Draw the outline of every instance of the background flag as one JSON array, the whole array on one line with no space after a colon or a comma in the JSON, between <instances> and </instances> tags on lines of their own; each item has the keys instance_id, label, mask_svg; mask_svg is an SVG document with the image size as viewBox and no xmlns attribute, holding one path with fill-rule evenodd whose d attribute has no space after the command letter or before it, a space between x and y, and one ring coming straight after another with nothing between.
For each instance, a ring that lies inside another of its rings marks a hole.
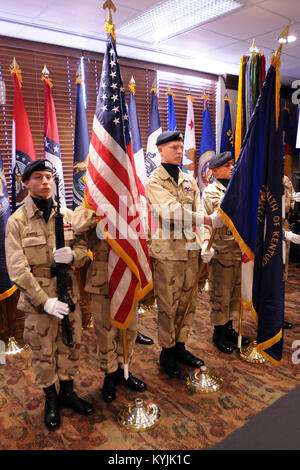
<instances>
[{"instance_id":1,"label":"background flag","mask_svg":"<svg viewBox=\"0 0 300 470\"><path fill-rule=\"evenodd\" d=\"M242 143L248 128L251 117L265 79L265 57L261 52L260 54L253 40L249 53L241 57L238 88L238 94L237 111L235 137L235 160L238 159Z\"/></svg>"},{"instance_id":2,"label":"background flag","mask_svg":"<svg viewBox=\"0 0 300 470\"><path fill-rule=\"evenodd\" d=\"M184 139L184 144L182 164L182 169L196 178L197 177L196 160L196 148L195 129L195 125L193 105L193 98L190 94L186 97L187 103L187 112L186 125Z\"/></svg>"},{"instance_id":3,"label":"background flag","mask_svg":"<svg viewBox=\"0 0 300 470\"><path fill-rule=\"evenodd\" d=\"M22 175L25 168L31 161L36 160L36 155L29 123L21 90L22 80L21 71L15 59L11 65L10 70L13 77L14 85L13 123L12 124L12 211L13 211L22 204L23 200L27 194L27 190L22 183Z\"/></svg>"},{"instance_id":4,"label":"background flag","mask_svg":"<svg viewBox=\"0 0 300 470\"><path fill-rule=\"evenodd\" d=\"M224 97L224 116L222 129L220 149L220 153L224 152L229 151L232 153L232 158L234 158L234 140L233 136L231 119L230 106L231 101L228 97Z\"/></svg>"},{"instance_id":5,"label":"background flag","mask_svg":"<svg viewBox=\"0 0 300 470\"><path fill-rule=\"evenodd\" d=\"M173 131L177 130L176 123L175 111L174 104L174 94L169 87L167 93L166 91L167 96L167 100L168 118L168 129L169 131Z\"/></svg>"},{"instance_id":6,"label":"background flag","mask_svg":"<svg viewBox=\"0 0 300 470\"><path fill-rule=\"evenodd\" d=\"M215 144L211 121L210 113L208 104L207 102L209 97L203 96L200 98L203 99L203 126L200 144L199 153L198 176L198 185L201 193L209 183L213 181L212 173L209 169L209 163L210 159L215 153Z\"/></svg>"},{"instance_id":7,"label":"background flag","mask_svg":"<svg viewBox=\"0 0 300 470\"><path fill-rule=\"evenodd\" d=\"M77 87L76 108L75 133L74 146L74 155L73 178L73 210L83 202L85 185L86 173L88 158L89 144L90 140L86 112L84 104L83 89L83 78L79 75L76 80Z\"/></svg>"},{"instance_id":8,"label":"background flag","mask_svg":"<svg viewBox=\"0 0 300 470\"><path fill-rule=\"evenodd\" d=\"M60 199L61 205L66 205L65 196L65 192L63 172L59 139L55 107L51 88L53 85L51 80L49 77L49 72L45 66L43 70L42 81L44 81L44 142L45 158L52 162L55 170L54 177L59 177L59 183ZM56 195L56 185L54 185L53 194L55 198Z\"/></svg>"},{"instance_id":9,"label":"background flag","mask_svg":"<svg viewBox=\"0 0 300 470\"><path fill-rule=\"evenodd\" d=\"M146 173L144 154L141 140L140 129L137 112L135 98L135 82L132 76L129 84L130 94L128 108L129 123L131 132L134 158L136 172L139 179L143 186L144 186L147 178Z\"/></svg>"},{"instance_id":10,"label":"background flag","mask_svg":"<svg viewBox=\"0 0 300 470\"><path fill-rule=\"evenodd\" d=\"M123 329L127 328L133 313L136 303L144 297L152 288L152 276L146 238L142 226L140 215L137 209L139 198L129 126L126 102L117 53L113 36L114 32L110 24L103 65L90 145L88 166L86 180L85 196L86 206L94 209L101 219L99 223L102 235L106 238L109 248L108 268L111 321L114 326Z\"/></svg>"},{"instance_id":11,"label":"background flag","mask_svg":"<svg viewBox=\"0 0 300 470\"><path fill-rule=\"evenodd\" d=\"M273 56L269 70L254 112L230 181L219 211L223 220L233 233L241 249L250 259L254 259L253 285L252 292L252 310L257 326L257 333L258 351L277 364L282 358L283 337L282 333L284 306L283 264L282 237L283 154L282 126L279 117L280 90L279 73L279 59Z\"/></svg>"},{"instance_id":12,"label":"background flag","mask_svg":"<svg viewBox=\"0 0 300 470\"><path fill-rule=\"evenodd\" d=\"M157 91L156 84L153 84L151 91L151 112L150 119L148 136L146 158L145 160L146 172L148 178L154 170L160 165L161 161L161 157L156 145L156 141L158 136L160 135L162 131L159 113L158 106L157 95Z\"/></svg>"},{"instance_id":13,"label":"background flag","mask_svg":"<svg viewBox=\"0 0 300 470\"><path fill-rule=\"evenodd\" d=\"M18 287L12 283L9 277L7 272L5 250L5 233L7 220L11 213L10 208L8 193L3 167L1 152L0 149L0 301L4 300L13 294Z\"/></svg>"}]
</instances>

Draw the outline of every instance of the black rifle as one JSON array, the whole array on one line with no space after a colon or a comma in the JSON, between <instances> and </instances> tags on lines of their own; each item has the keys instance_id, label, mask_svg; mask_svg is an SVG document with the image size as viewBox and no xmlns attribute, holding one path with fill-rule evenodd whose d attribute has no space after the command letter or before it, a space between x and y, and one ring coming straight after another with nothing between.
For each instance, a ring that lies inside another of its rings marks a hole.
<instances>
[{"instance_id":1,"label":"black rifle","mask_svg":"<svg viewBox=\"0 0 300 470\"><path fill-rule=\"evenodd\" d=\"M71 312L74 312L75 308L75 305L70 296L68 290L68 288L72 287L72 280L68 272L69 265L62 263L56 263L57 283L57 290L58 300L67 304ZM57 190L56 192L57 204L55 216L55 227L56 245L56 249L59 249L65 247L63 215L60 212L59 182L59 178L55 178L55 181ZM64 344L69 347L72 348L74 345L72 334L72 330L69 318L68 316L64 316L62 320L62 339Z\"/></svg>"}]
</instances>

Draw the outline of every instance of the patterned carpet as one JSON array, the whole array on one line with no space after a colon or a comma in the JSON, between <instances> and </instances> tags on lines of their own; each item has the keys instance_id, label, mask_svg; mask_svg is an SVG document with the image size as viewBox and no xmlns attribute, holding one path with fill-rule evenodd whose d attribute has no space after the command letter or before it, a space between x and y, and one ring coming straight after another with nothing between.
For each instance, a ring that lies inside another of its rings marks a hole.
<instances>
[{"instance_id":1,"label":"patterned carpet","mask_svg":"<svg viewBox=\"0 0 300 470\"><path fill-rule=\"evenodd\" d=\"M246 363L235 353L229 356L220 353L211 342L212 330L208 320L208 301L207 294L198 295L198 305L191 337L188 345L190 350L204 359L207 366L224 378L223 388L216 393L205 396L187 391L184 379L178 380L168 378L158 366L159 350L156 337L156 310L140 315L140 331L154 338L154 344L150 346L137 345L132 372L147 381L148 389L141 396L146 402L155 402L161 410L161 419L156 427L143 433L130 432L119 426L116 417L120 409L135 398L136 394L122 386L118 388L116 400L111 404L103 403L100 392L104 375L98 371L97 350L93 328L84 330L80 374L76 384L76 390L95 405L96 411L92 417L82 417L69 410L62 410L62 427L55 432L50 432L43 426L43 411L44 401L42 393L35 385L28 351L7 358L5 365L0 365L0 450L7 450L171 450L188 450L209 449L247 422L252 417L270 405L299 384L300 374L299 365L292 363L293 342L300 339L299 300L300 272L299 266L291 265L286 290L285 319L294 323L294 328L285 331L283 363L277 367L271 364L257 365ZM256 329L250 317L244 319L244 333L254 339ZM192 370L186 367L187 374Z\"/></svg>"}]
</instances>

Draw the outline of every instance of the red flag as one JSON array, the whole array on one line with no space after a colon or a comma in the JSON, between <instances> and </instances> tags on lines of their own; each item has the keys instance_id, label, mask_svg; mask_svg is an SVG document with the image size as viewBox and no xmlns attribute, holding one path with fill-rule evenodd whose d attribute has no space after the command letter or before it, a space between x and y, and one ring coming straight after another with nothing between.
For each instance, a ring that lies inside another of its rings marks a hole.
<instances>
[{"instance_id":1,"label":"red flag","mask_svg":"<svg viewBox=\"0 0 300 470\"><path fill-rule=\"evenodd\" d=\"M31 161L36 160L36 155L28 118L25 107L23 97L21 90L22 82L21 71L17 63L15 61L13 67L10 71L13 77L14 85L14 99L13 112L12 135L12 209L13 211L22 204L23 200L27 194L27 190L22 183L22 175L25 168Z\"/></svg>"},{"instance_id":2,"label":"red flag","mask_svg":"<svg viewBox=\"0 0 300 470\"><path fill-rule=\"evenodd\" d=\"M51 80L48 76L48 70L42 77L42 81L44 81L44 149L45 153L44 154L45 158L52 162L54 169L54 177L59 177L59 183L60 201L62 205L66 205L63 171L60 146L58 130L55 107L51 88L53 85ZM56 185L54 185L53 194L56 195Z\"/></svg>"},{"instance_id":3,"label":"red flag","mask_svg":"<svg viewBox=\"0 0 300 470\"><path fill-rule=\"evenodd\" d=\"M128 326L136 303L152 289L152 276L147 244L138 208L139 202L139 191L136 178L125 95L114 41L110 33L108 38L94 120L90 146L88 167L86 176L85 197L86 205L93 208L101 218L100 225L101 231L98 236L104 235L109 246L108 274L109 278L109 291L111 314L111 323L122 330Z\"/></svg>"}]
</instances>

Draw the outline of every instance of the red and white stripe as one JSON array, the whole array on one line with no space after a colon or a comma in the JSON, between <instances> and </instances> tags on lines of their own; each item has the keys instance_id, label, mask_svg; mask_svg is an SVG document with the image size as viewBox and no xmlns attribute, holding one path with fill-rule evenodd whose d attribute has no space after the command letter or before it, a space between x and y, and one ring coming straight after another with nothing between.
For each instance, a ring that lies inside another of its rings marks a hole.
<instances>
[{"instance_id":1,"label":"red and white stripe","mask_svg":"<svg viewBox=\"0 0 300 470\"><path fill-rule=\"evenodd\" d=\"M107 240L110 248L109 252L108 269L110 298L111 320L114 325L123 328L128 325L136 302L145 295L152 285L152 276L147 244L142 227L139 212L131 213L130 208L139 204L139 195L134 172L133 161L133 155L129 156L133 146L128 146L127 153L123 150L101 124L95 114L89 153L89 161L86 176L86 185L85 194L87 203L95 209L98 215L103 216L102 228L109 231L111 235ZM119 201L127 201L126 205ZM126 228L125 233L122 227Z\"/></svg>"}]
</instances>

